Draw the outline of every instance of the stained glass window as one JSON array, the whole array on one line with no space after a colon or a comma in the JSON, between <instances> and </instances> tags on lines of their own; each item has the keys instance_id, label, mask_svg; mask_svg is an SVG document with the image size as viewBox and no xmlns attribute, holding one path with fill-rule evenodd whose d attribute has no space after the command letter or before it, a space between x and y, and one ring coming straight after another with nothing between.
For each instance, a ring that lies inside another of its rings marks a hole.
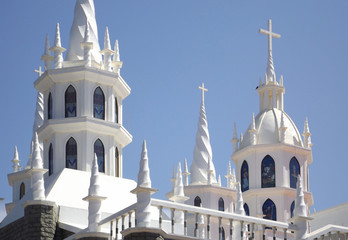
<instances>
[{"instance_id":1,"label":"stained glass window","mask_svg":"<svg viewBox=\"0 0 348 240\"><path fill-rule=\"evenodd\" d=\"M219 201L218 202L218 210L220 211L224 211L225 210L224 207L224 202L223 198L220 197Z\"/></svg>"},{"instance_id":2,"label":"stained glass window","mask_svg":"<svg viewBox=\"0 0 348 240\"><path fill-rule=\"evenodd\" d=\"M290 187L296 189L297 179L297 178L300 173L300 166L298 161L294 156L290 161L289 167L290 175Z\"/></svg>"},{"instance_id":3,"label":"stained glass window","mask_svg":"<svg viewBox=\"0 0 348 240\"><path fill-rule=\"evenodd\" d=\"M48 98L48 119L52 119L52 108L53 106L52 101L52 97L51 93L49 93Z\"/></svg>"},{"instance_id":4,"label":"stained glass window","mask_svg":"<svg viewBox=\"0 0 348 240\"><path fill-rule=\"evenodd\" d=\"M94 118L103 119L105 119L105 99L104 94L100 87L97 87L94 93L93 100L93 114Z\"/></svg>"},{"instance_id":5,"label":"stained glass window","mask_svg":"<svg viewBox=\"0 0 348 240\"><path fill-rule=\"evenodd\" d=\"M74 87L70 85L67 89L65 93L65 116L66 118L71 117L76 117L76 91Z\"/></svg>"},{"instance_id":6,"label":"stained glass window","mask_svg":"<svg viewBox=\"0 0 348 240\"><path fill-rule=\"evenodd\" d=\"M66 168L75 169L77 169L77 144L74 138L71 137L67 142L66 145Z\"/></svg>"},{"instance_id":7,"label":"stained glass window","mask_svg":"<svg viewBox=\"0 0 348 240\"><path fill-rule=\"evenodd\" d=\"M116 96L115 99L115 122L118 123L118 104Z\"/></svg>"},{"instance_id":8,"label":"stained glass window","mask_svg":"<svg viewBox=\"0 0 348 240\"><path fill-rule=\"evenodd\" d=\"M48 163L49 167L49 176L53 174L53 148L52 144L50 144L49 149Z\"/></svg>"},{"instance_id":9,"label":"stained glass window","mask_svg":"<svg viewBox=\"0 0 348 240\"><path fill-rule=\"evenodd\" d=\"M267 219L268 219L276 221L276 207L273 201L269 199L267 199L263 205L262 209L264 217L262 218Z\"/></svg>"},{"instance_id":10,"label":"stained glass window","mask_svg":"<svg viewBox=\"0 0 348 240\"><path fill-rule=\"evenodd\" d=\"M262 188L266 188L275 187L276 184L275 183L276 180L275 175L275 163L272 157L268 155L263 159L263 160L261 164L261 172Z\"/></svg>"},{"instance_id":11,"label":"stained glass window","mask_svg":"<svg viewBox=\"0 0 348 240\"><path fill-rule=\"evenodd\" d=\"M94 152L97 156L97 160L99 172L105 172L105 163L104 150L104 146L100 139L97 139L94 144Z\"/></svg>"},{"instance_id":12,"label":"stained glass window","mask_svg":"<svg viewBox=\"0 0 348 240\"><path fill-rule=\"evenodd\" d=\"M20 194L19 199L22 199L25 194L25 184L23 183L21 183L20 188Z\"/></svg>"},{"instance_id":13,"label":"stained glass window","mask_svg":"<svg viewBox=\"0 0 348 240\"><path fill-rule=\"evenodd\" d=\"M194 199L194 206L200 207L201 205L201 198L199 196L195 196L197 197Z\"/></svg>"},{"instance_id":14,"label":"stained glass window","mask_svg":"<svg viewBox=\"0 0 348 240\"><path fill-rule=\"evenodd\" d=\"M295 202L294 200L291 204L290 211L291 215L291 219L294 215Z\"/></svg>"},{"instance_id":15,"label":"stained glass window","mask_svg":"<svg viewBox=\"0 0 348 240\"><path fill-rule=\"evenodd\" d=\"M249 190L249 177L248 164L245 160L242 165L241 172L241 191L243 192Z\"/></svg>"},{"instance_id":16,"label":"stained glass window","mask_svg":"<svg viewBox=\"0 0 348 240\"><path fill-rule=\"evenodd\" d=\"M245 203L243 206L246 216L250 216L250 213L248 205Z\"/></svg>"},{"instance_id":17,"label":"stained glass window","mask_svg":"<svg viewBox=\"0 0 348 240\"><path fill-rule=\"evenodd\" d=\"M120 158L118 149L116 146L115 151L115 175L116 177L120 177L120 167L119 158L119 156Z\"/></svg>"}]
</instances>

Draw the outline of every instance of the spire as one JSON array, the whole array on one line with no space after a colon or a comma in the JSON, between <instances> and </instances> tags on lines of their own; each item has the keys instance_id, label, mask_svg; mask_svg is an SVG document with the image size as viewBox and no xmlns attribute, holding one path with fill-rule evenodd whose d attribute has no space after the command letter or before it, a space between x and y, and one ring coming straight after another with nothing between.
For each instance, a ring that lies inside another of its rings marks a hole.
<instances>
[{"instance_id":1,"label":"spire","mask_svg":"<svg viewBox=\"0 0 348 240\"><path fill-rule=\"evenodd\" d=\"M282 112L281 115L281 119L280 126L278 130L279 130L279 141L282 143L286 142L285 141L285 133L287 129L287 127L285 127L284 118L284 112Z\"/></svg>"},{"instance_id":2,"label":"spire","mask_svg":"<svg viewBox=\"0 0 348 240\"><path fill-rule=\"evenodd\" d=\"M13 162L13 166L14 172L16 172L20 171L20 167L21 167L19 164L20 162L18 153L17 146L15 146L14 157L12 161Z\"/></svg>"},{"instance_id":3,"label":"spire","mask_svg":"<svg viewBox=\"0 0 348 240\"><path fill-rule=\"evenodd\" d=\"M300 175L299 174L297 178L296 195L294 212L294 216L297 217L307 217L307 210L306 205L304 199L303 187L302 183L302 179Z\"/></svg>"},{"instance_id":4,"label":"spire","mask_svg":"<svg viewBox=\"0 0 348 240\"><path fill-rule=\"evenodd\" d=\"M304 136L304 147L307 148L311 148L313 144L312 145L311 138L311 134L309 128L308 119L306 116L304 127L304 131L302 135Z\"/></svg>"},{"instance_id":5,"label":"spire","mask_svg":"<svg viewBox=\"0 0 348 240\"><path fill-rule=\"evenodd\" d=\"M237 183L236 178L235 169L233 169L232 176L232 190L235 190L236 188L236 181Z\"/></svg>"},{"instance_id":6,"label":"spire","mask_svg":"<svg viewBox=\"0 0 348 240\"><path fill-rule=\"evenodd\" d=\"M176 178L175 167L174 165L172 171L172 176L170 180L172 184L172 188L174 192Z\"/></svg>"},{"instance_id":7,"label":"spire","mask_svg":"<svg viewBox=\"0 0 348 240\"><path fill-rule=\"evenodd\" d=\"M251 125L249 130L250 134L250 141L251 145L256 145L256 134L257 132L255 122L255 117L253 112L252 116L252 120Z\"/></svg>"},{"instance_id":8,"label":"spire","mask_svg":"<svg viewBox=\"0 0 348 240\"><path fill-rule=\"evenodd\" d=\"M199 119L198 123L198 127L196 135L196 140L194 149L193 158L192 164L190 169L191 173L191 184L206 184L208 180L207 172L208 166L209 161L211 165L210 167L212 171L212 178L211 180L213 184L217 183L215 175L215 169L214 165L212 161L212 152L209 135L208 126L204 103L204 92L208 90L204 88L204 84L202 82L202 86L198 88L202 90L202 103L201 103Z\"/></svg>"},{"instance_id":9,"label":"spire","mask_svg":"<svg viewBox=\"0 0 348 240\"><path fill-rule=\"evenodd\" d=\"M182 175L181 164L179 161L177 172L175 184L174 195L177 196L184 196L184 191L183 186Z\"/></svg>"},{"instance_id":10,"label":"spire","mask_svg":"<svg viewBox=\"0 0 348 240\"><path fill-rule=\"evenodd\" d=\"M84 52L80 47L80 43L83 42L84 36L84 31L86 27L86 23L90 28L90 42L92 42L94 47L91 53L91 58L98 63L100 63L102 59L100 53L100 48L98 40L98 32L95 14L94 0L77 0L76 3L74 13L74 18L72 26L70 32L70 36L69 49L66 58L67 61L84 60Z\"/></svg>"},{"instance_id":11,"label":"spire","mask_svg":"<svg viewBox=\"0 0 348 240\"><path fill-rule=\"evenodd\" d=\"M114 53L111 49L111 47L109 33L108 27L106 27L104 39L104 49L101 51L100 52L103 56L104 54L104 69L108 71L111 71L111 58Z\"/></svg>"},{"instance_id":12,"label":"spire","mask_svg":"<svg viewBox=\"0 0 348 240\"><path fill-rule=\"evenodd\" d=\"M148 164L148 157L147 153L146 140L143 141L143 142L141 158L139 171L138 176L138 186L140 187L151 188L150 170Z\"/></svg>"},{"instance_id":13,"label":"spire","mask_svg":"<svg viewBox=\"0 0 348 240\"><path fill-rule=\"evenodd\" d=\"M235 213L238 214L245 215L244 206L242 205L244 205L241 189L241 188L239 181L236 185L237 196L236 197L236 208Z\"/></svg>"},{"instance_id":14,"label":"spire","mask_svg":"<svg viewBox=\"0 0 348 240\"><path fill-rule=\"evenodd\" d=\"M67 50L66 49L62 47L61 43L60 32L59 23L57 23L56 28L56 32L55 37L54 46L49 49L50 51L54 52L54 67L55 69L62 68L63 59L63 55L62 53Z\"/></svg>"},{"instance_id":15,"label":"spire","mask_svg":"<svg viewBox=\"0 0 348 240\"><path fill-rule=\"evenodd\" d=\"M184 179L184 186L188 186L189 180L188 182L188 177L190 174L190 172L188 172L187 160L185 157L184 166L184 173L183 171Z\"/></svg>"},{"instance_id":16,"label":"spire","mask_svg":"<svg viewBox=\"0 0 348 240\"><path fill-rule=\"evenodd\" d=\"M234 126L233 137L231 141L233 145L233 153L237 152L238 150L238 144L239 140L237 134L236 122L235 124L234 122Z\"/></svg>"},{"instance_id":17,"label":"spire","mask_svg":"<svg viewBox=\"0 0 348 240\"><path fill-rule=\"evenodd\" d=\"M33 147L32 159L32 163L30 171L31 175L31 183L33 198L33 200L45 200L45 195L44 180L43 176L46 171L47 173L47 170L43 169L43 162L41 154L40 144L39 142L37 133L35 131L35 139Z\"/></svg>"},{"instance_id":18,"label":"spire","mask_svg":"<svg viewBox=\"0 0 348 240\"><path fill-rule=\"evenodd\" d=\"M85 27L85 32L83 42L81 42L81 49L83 49L83 59L85 62L85 66L87 67L91 67L92 65L92 50L94 47L94 45L92 41L91 42L90 32L90 28L88 22Z\"/></svg>"},{"instance_id":19,"label":"spire","mask_svg":"<svg viewBox=\"0 0 348 240\"><path fill-rule=\"evenodd\" d=\"M120 57L119 48L118 40L115 41L114 50L114 55L112 64L113 68L113 71L116 73L120 74L120 70L122 67L123 63L124 62L120 61Z\"/></svg>"},{"instance_id":20,"label":"spire","mask_svg":"<svg viewBox=\"0 0 348 240\"><path fill-rule=\"evenodd\" d=\"M225 176L227 180L227 188L230 188L231 190L232 186L232 176L233 178L232 174L231 163L229 160L228 164L227 175L225 175Z\"/></svg>"},{"instance_id":21,"label":"spire","mask_svg":"<svg viewBox=\"0 0 348 240\"><path fill-rule=\"evenodd\" d=\"M50 50L49 36L50 35L46 34L45 46L43 56L42 54L41 60L44 61L45 65L45 70L51 69L52 65L53 58L50 53L50 52L49 48Z\"/></svg>"},{"instance_id":22,"label":"spire","mask_svg":"<svg viewBox=\"0 0 348 240\"><path fill-rule=\"evenodd\" d=\"M240 143L242 143L243 139L243 133L240 133Z\"/></svg>"},{"instance_id":23,"label":"spire","mask_svg":"<svg viewBox=\"0 0 348 240\"><path fill-rule=\"evenodd\" d=\"M221 180L221 175L219 173L218 178L218 186L221 186L222 185Z\"/></svg>"}]
</instances>

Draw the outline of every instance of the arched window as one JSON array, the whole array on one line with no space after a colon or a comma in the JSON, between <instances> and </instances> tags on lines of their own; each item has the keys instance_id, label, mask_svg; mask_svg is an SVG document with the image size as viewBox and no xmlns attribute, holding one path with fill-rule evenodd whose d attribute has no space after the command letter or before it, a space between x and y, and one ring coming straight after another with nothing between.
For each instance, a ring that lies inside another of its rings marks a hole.
<instances>
[{"instance_id":1,"label":"arched window","mask_svg":"<svg viewBox=\"0 0 348 240\"><path fill-rule=\"evenodd\" d=\"M119 115L118 110L118 104L116 96L115 98L115 123L116 123L120 122L118 120L118 115L119 117L118 113Z\"/></svg>"},{"instance_id":2,"label":"arched window","mask_svg":"<svg viewBox=\"0 0 348 240\"><path fill-rule=\"evenodd\" d=\"M267 199L263 205L262 209L263 213L265 216L262 218L267 219L268 219L276 221L276 207L273 201L269 199Z\"/></svg>"},{"instance_id":3,"label":"arched window","mask_svg":"<svg viewBox=\"0 0 348 240\"><path fill-rule=\"evenodd\" d=\"M243 192L249 190L249 178L248 163L245 161L244 161L241 168L241 191Z\"/></svg>"},{"instance_id":4,"label":"arched window","mask_svg":"<svg viewBox=\"0 0 348 240\"><path fill-rule=\"evenodd\" d=\"M220 211L224 211L225 210L224 207L224 202L223 198L220 197L218 203L218 210Z\"/></svg>"},{"instance_id":5,"label":"arched window","mask_svg":"<svg viewBox=\"0 0 348 240\"><path fill-rule=\"evenodd\" d=\"M275 173L275 163L272 157L268 155L263 159L263 160L261 164L261 174L262 188L266 188L275 187L276 178Z\"/></svg>"},{"instance_id":6,"label":"arched window","mask_svg":"<svg viewBox=\"0 0 348 240\"><path fill-rule=\"evenodd\" d=\"M196 196L194 200L194 206L200 207L201 205L201 198L198 196Z\"/></svg>"},{"instance_id":7,"label":"arched window","mask_svg":"<svg viewBox=\"0 0 348 240\"><path fill-rule=\"evenodd\" d=\"M221 227L221 240L225 240L225 232L223 227Z\"/></svg>"},{"instance_id":8,"label":"arched window","mask_svg":"<svg viewBox=\"0 0 348 240\"><path fill-rule=\"evenodd\" d=\"M47 105L48 112L48 119L52 119L52 110L53 108L52 97L51 93L49 93L48 98L48 107Z\"/></svg>"},{"instance_id":9,"label":"arched window","mask_svg":"<svg viewBox=\"0 0 348 240\"><path fill-rule=\"evenodd\" d=\"M105 161L104 150L104 146L100 139L97 139L94 144L94 152L97 156L97 160L99 172L105 172Z\"/></svg>"},{"instance_id":10,"label":"arched window","mask_svg":"<svg viewBox=\"0 0 348 240\"><path fill-rule=\"evenodd\" d=\"M291 218L294 216L295 202L294 200L291 204L290 211Z\"/></svg>"},{"instance_id":11,"label":"arched window","mask_svg":"<svg viewBox=\"0 0 348 240\"><path fill-rule=\"evenodd\" d=\"M53 174L53 148L52 144L50 144L49 149L48 160L49 172L49 176Z\"/></svg>"},{"instance_id":12,"label":"arched window","mask_svg":"<svg viewBox=\"0 0 348 240\"><path fill-rule=\"evenodd\" d=\"M115 151L115 175L116 177L120 177L120 163L119 158L120 158L118 149L116 146Z\"/></svg>"},{"instance_id":13,"label":"arched window","mask_svg":"<svg viewBox=\"0 0 348 240\"><path fill-rule=\"evenodd\" d=\"M67 118L72 117L76 117L76 91L75 89L71 84L67 89L65 93L65 117Z\"/></svg>"},{"instance_id":14,"label":"arched window","mask_svg":"<svg viewBox=\"0 0 348 240\"><path fill-rule=\"evenodd\" d=\"M105 99L104 94L100 87L99 87L94 91L93 102L93 114L94 118L103 119L105 119Z\"/></svg>"},{"instance_id":15,"label":"arched window","mask_svg":"<svg viewBox=\"0 0 348 240\"><path fill-rule=\"evenodd\" d=\"M298 161L294 156L290 161L289 165L290 179L290 187L296 189L297 179L297 178L300 173L300 166Z\"/></svg>"},{"instance_id":16,"label":"arched window","mask_svg":"<svg viewBox=\"0 0 348 240\"><path fill-rule=\"evenodd\" d=\"M22 199L25 194L25 184L22 182L20 186L20 194L19 199Z\"/></svg>"},{"instance_id":17,"label":"arched window","mask_svg":"<svg viewBox=\"0 0 348 240\"><path fill-rule=\"evenodd\" d=\"M66 168L75 169L77 169L77 144L74 138L71 137L67 142L66 145Z\"/></svg>"},{"instance_id":18,"label":"arched window","mask_svg":"<svg viewBox=\"0 0 348 240\"><path fill-rule=\"evenodd\" d=\"M245 203L243 206L246 216L250 216L250 213L248 205Z\"/></svg>"}]
</instances>

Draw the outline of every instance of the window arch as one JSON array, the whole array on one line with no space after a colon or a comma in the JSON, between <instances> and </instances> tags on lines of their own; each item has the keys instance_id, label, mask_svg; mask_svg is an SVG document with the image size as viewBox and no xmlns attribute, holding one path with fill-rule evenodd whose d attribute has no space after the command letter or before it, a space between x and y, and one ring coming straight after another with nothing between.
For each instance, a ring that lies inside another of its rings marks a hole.
<instances>
[{"instance_id":1,"label":"window arch","mask_svg":"<svg viewBox=\"0 0 348 240\"><path fill-rule=\"evenodd\" d=\"M268 219L276 221L276 207L274 203L271 199L267 199L263 205L262 209L263 213L265 216L262 218L267 219Z\"/></svg>"},{"instance_id":2,"label":"window arch","mask_svg":"<svg viewBox=\"0 0 348 240\"><path fill-rule=\"evenodd\" d=\"M66 168L75 169L77 169L77 144L74 138L72 137L67 141L66 146Z\"/></svg>"},{"instance_id":3,"label":"window arch","mask_svg":"<svg viewBox=\"0 0 348 240\"><path fill-rule=\"evenodd\" d=\"M120 158L119 151L117 147L115 147L115 175L116 177L120 177Z\"/></svg>"},{"instance_id":4,"label":"window arch","mask_svg":"<svg viewBox=\"0 0 348 240\"><path fill-rule=\"evenodd\" d=\"M99 87L95 89L93 97L93 114L94 118L103 119L105 119L105 97L103 92L101 88Z\"/></svg>"},{"instance_id":5,"label":"window arch","mask_svg":"<svg viewBox=\"0 0 348 240\"><path fill-rule=\"evenodd\" d=\"M52 96L51 91L48 96L48 107L47 105L48 113L48 119L52 119L52 113L53 107Z\"/></svg>"},{"instance_id":6,"label":"window arch","mask_svg":"<svg viewBox=\"0 0 348 240\"><path fill-rule=\"evenodd\" d=\"M22 199L25 194L25 184L22 182L20 186L20 194L19 199Z\"/></svg>"},{"instance_id":7,"label":"window arch","mask_svg":"<svg viewBox=\"0 0 348 240\"><path fill-rule=\"evenodd\" d=\"M296 190L297 178L299 174L300 176L300 166L298 161L294 156L290 161L289 165L290 179L290 188L295 188Z\"/></svg>"},{"instance_id":8,"label":"window arch","mask_svg":"<svg viewBox=\"0 0 348 240\"><path fill-rule=\"evenodd\" d=\"M294 216L295 202L294 200L291 204L290 209L290 214L291 218Z\"/></svg>"},{"instance_id":9,"label":"window arch","mask_svg":"<svg viewBox=\"0 0 348 240\"><path fill-rule=\"evenodd\" d=\"M66 89L65 96L65 118L74 117L76 117L76 106L77 108L76 99L76 92L75 88L71 85Z\"/></svg>"},{"instance_id":10,"label":"window arch","mask_svg":"<svg viewBox=\"0 0 348 240\"><path fill-rule=\"evenodd\" d=\"M243 192L249 190L249 175L248 164L244 159L241 169L241 191Z\"/></svg>"},{"instance_id":11,"label":"window arch","mask_svg":"<svg viewBox=\"0 0 348 240\"><path fill-rule=\"evenodd\" d=\"M49 172L49 176L53 174L53 147L51 143L49 147L48 162Z\"/></svg>"},{"instance_id":12,"label":"window arch","mask_svg":"<svg viewBox=\"0 0 348 240\"><path fill-rule=\"evenodd\" d=\"M249 208L246 202L243 206L246 216L250 216L250 213Z\"/></svg>"},{"instance_id":13,"label":"window arch","mask_svg":"<svg viewBox=\"0 0 348 240\"><path fill-rule=\"evenodd\" d=\"M97 156L97 160L99 172L105 172L105 161L104 150L104 146L101 140L99 139L97 139L94 144L94 152Z\"/></svg>"},{"instance_id":14,"label":"window arch","mask_svg":"<svg viewBox=\"0 0 348 240\"><path fill-rule=\"evenodd\" d=\"M201 205L201 198L198 196L196 196L194 200L194 206L200 207Z\"/></svg>"},{"instance_id":15,"label":"window arch","mask_svg":"<svg viewBox=\"0 0 348 240\"><path fill-rule=\"evenodd\" d=\"M266 188L275 187L276 178L275 173L275 163L272 157L268 155L262 160L261 167L261 176L262 188Z\"/></svg>"},{"instance_id":16,"label":"window arch","mask_svg":"<svg viewBox=\"0 0 348 240\"><path fill-rule=\"evenodd\" d=\"M224 201L222 197L220 197L218 203L218 210L221 211L225 211L224 205Z\"/></svg>"},{"instance_id":17,"label":"window arch","mask_svg":"<svg viewBox=\"0 0 348 240\"><path fill-rule=\"evenodd\" d=\"M115 123L119 123L119 118L118 103L117 99L115 96Z\"/></svg>"}]
</instances>

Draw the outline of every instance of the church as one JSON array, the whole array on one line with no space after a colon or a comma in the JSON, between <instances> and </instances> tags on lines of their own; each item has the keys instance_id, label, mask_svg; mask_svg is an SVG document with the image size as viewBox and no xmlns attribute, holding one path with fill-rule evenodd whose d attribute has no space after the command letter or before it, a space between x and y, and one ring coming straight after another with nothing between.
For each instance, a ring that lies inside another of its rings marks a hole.
<instances>
[{"instance_id":1,"label":"church","mask_svg":"<svg viewBox=\"0 0 348 240\"><path fill-rule=\"evenodd\" d=\"M52 44L48 34L41 59L44 65L34 83L37 94L36 106L30 156L26 164L20 158L16 147L12 161L13 172L7 174L8 183L12 190L12 201L6 204L6 217L0 222L0 239L118 239L132 240L145 239L161 240L210 239L214 240L239 239L348 239L348 203L317 212L309 212L315 201L309 187L309 170L313 162L311 134L309 120L304 117L304 127L299 129L286 111L284 76L277 77L273 60L273 41L282 37L272 29L272 19L268 20L268 26L258 31L268 39L268 55L265 75L257 82L258 112L250 113L250 122L244 132L238 134L236 124L231 139L232 152L226 175L227 185L223 184L215 168L212 152L206 107L207 86L203 83L197 87L201 93L199 113L192 162L179 162L168 179L173 186L167 191L165 200L152 197L158 190L155 183L151 181L148 152L152 151L144 139L140 153L137 179L128 179L123 176L124 165L128 163L123 156L123 149L132 142L132 135L123 125L123 100L132 97L130 87L122 76L122 60L118 41L111 42L108 28L105 29L103 45L98 41L98 22L95 16L94 0L76 0L68 47L62 44L60 25L56 25ZM237 169L232 169L232 161Z\"/></svg>"}]
</instances>

